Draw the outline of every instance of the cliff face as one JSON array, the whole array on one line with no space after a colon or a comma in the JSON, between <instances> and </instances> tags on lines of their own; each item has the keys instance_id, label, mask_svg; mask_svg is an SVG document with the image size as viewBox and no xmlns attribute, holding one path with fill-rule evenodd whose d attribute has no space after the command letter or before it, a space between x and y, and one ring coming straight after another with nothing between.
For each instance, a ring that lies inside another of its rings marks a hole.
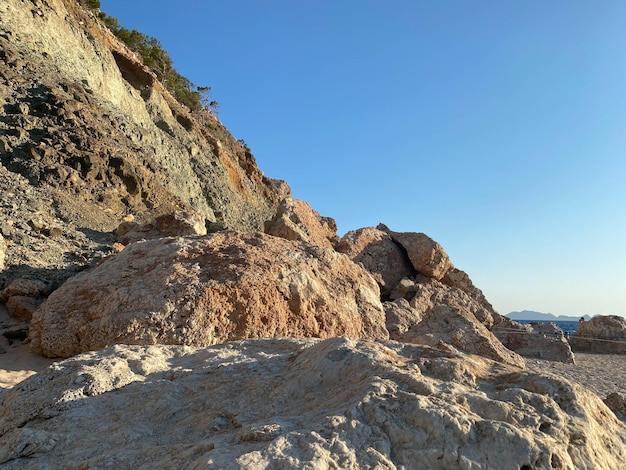
<instances>
[{"instance_id":1,"label":"cliff face","mask_svg":"<svg viewBox=\"0 0 626 470\"><path fill-rule=\"evenodd\" d=\"M105 28L73 0L3 0L0 5L0 162L11 172L24 176L34 188L43 189L52 201L53 211L64 223L95 231L111 231L127 213L143 221L178 208L195 209L210 221L239 231L262 230L264 222L274 215L277 205L290 191L285 183L269 179L260 172L252 155L244 149L211 114L193 115L170 96L150 71Z\"/></svg>"}]
</instances>

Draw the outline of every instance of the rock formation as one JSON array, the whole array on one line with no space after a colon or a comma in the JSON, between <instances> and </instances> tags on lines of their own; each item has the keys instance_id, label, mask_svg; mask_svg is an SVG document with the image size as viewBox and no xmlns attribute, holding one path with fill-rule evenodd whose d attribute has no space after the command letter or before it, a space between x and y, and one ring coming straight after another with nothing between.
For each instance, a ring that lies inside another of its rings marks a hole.
<instances>
[{"instance_id":1,"label":"rock formation","mask_svg":"<svg viewBox=\"0 0 626 470\"><path fill-rule=\"evenodd\" d=\"M7 245L1 233L0 235L0 272L4 269L6 253Z\"/></svg>"},{"instance_id":2,"label":"rock formation","mask_svg":"<svg viewBox=\"0 0 626 470\"><path fill-rule=\"evenodd\" d=\"M554 324L546 323L521 324L502 316L497 316L494 323L493 330L494 335L501 341L504 346L519 353L524 357L546 359L568 363L574 363L574 355L568 341L564 338L562 330Z\"/></svg>"},{"instance_id":3,"label":"rock formation","mask_svg":"<svg viewBox=\"0 0 626 470\"><path fill-rule=\"evenodd\" d=\"M395 232L383 225L356 230L338 239L334 220L316 213L306 202L292 199L288 184L263 176L252 155L207 110L193 113L175 101L146 66L75 0L1 0L0 17L0 300L11 314L11 339L20 342L28 330L32 350L50 357L66 357L89 352L57 364L0 395L0 467L5 468L102 468L501 468L618 468L626 459L626 431L613 413L624 416L624 397L611 396L605 404L585 389L555 378L528 373L521 355L573 361L568 343L550 333L501 318L467 274L454 266L442 246L423 233Z\"/></svg>"},{"instance_id":4,"label":"rock formation","mask_svg":"<svg viewBox=\"0 0 626 470\"><path fill-rule=\"evenodd\" d=\"M7 223L0 231L18 247L30 248L31 236L61 237L60 244L71 237L77 239L86 236L91 249L98 248L126 215L133 214L140 223L151 222L155 217L179 210L195 210L207 220L237 231L262 230L265 222L274 216L279 203L291 193L286 183L267 178L257 167L253 156L209 113L193 114L175 101L141 62L103 26L74 0L31 1L3 0L0 6L0 99L0 163L10 180L22 175L27 182L31 200L36 200L39 207L33 210L32 224L13 231ZM0 284L19 276L40 274L33 268L25 269L37 255L9 250L6 258L7 270ZM84 266L94 259L93 253L85 260L67 260L62 249L50 262L67 269L76 261ZM69 269L50 281L59 284L73 273ZM2 206L9 204L10 194L2 193ZM29 220L11 219L5 221L28 224ZM30 258L27 264L20 262L19 255ZM18 213L17 206L8 208Z\"/></svg>"},{"instance_id":5,"label":"rock formation","mask_svg":"<svg viewBox=\"0 0 626 470\"><path fill-rule=\"evenodd\" d=\"M84 351L98 349L117 343L138 344L180 344L203 346L238 339L279 336L324 337L343 335L358 338L386 338L385 319L377 284L367 272L343 255L327 249L257 233L218 232L205 237L156 239L132 244L94 268L75 276L50 295L32 318L30 333L32 349L49 357L68 357Z\"/></svg>"},{"instance_id":6,"label":"rock formation","mask_svg":"<svg viewBox=\"0 0 626 470\"><path fill-rule=\"evenodd\" d=\"M596 316L580 325L570 338L570 343L573 351L610 354L626 354L626 319L619 316L612 315L608 316Z\"/></svg>"},{"instance_id":7,"label":"rock formation","mask_svg":"<svg viewBox=\"0 0 626 470\"><path fill-rule=\"evenodd\" d=\"M95 468L220 468L224 469L303 468L460 469L465 468L620 469L626 459L626 428L600 399L581 387L558 378L529 373L477 356L390 341L357 341L339 337L325 340L303 339L270 339L233 342L202 349L173 346L121 346L68 359L1 395L0 418L0 464L22 469L90 467Z\"/></svg>"},{"instance_id":8,"label":"rock formation","mask_svg":"<svg viewBox=\"0 0 626 470\"><path fill-rule=\"evenodd\" d=\"M197 235L205 235L207 231L205 218L199 213L192 211L176 211L170 214L165 214L156 218L152 223L140 224L131 220L122 222L116 229L116 240L123 245L127 245L132 242L143 240L176 236Z\"/></svg>"},{"instance_id":9,"label":"rock formation","mask_svg":"<svg viewBox=\"0 0 626 470\"><path fill-rule=\"evenodd\" d=\"M284 199L278 207L277 211L273 218L265 223L264 231L269 234L290 240L298 240L326 248L333 248L338 238L336 234L337 227L334 219L327 217L323 217L317 212L312 209L309 204L303 201L293 199L289 197Z\"/></svg>"},{"instance_id":10,"label":"rock formation","mask_svg":"<svg viewBox=\"0 0 626 470\"><path fill-rule=\"evenodd\" d=\"M404 278L413 275L415 271L402 248L385 232L376 228L363 228L346 233L337 245L337 250L347 255L354 261L363 265L375 278L380 286L383 297L388 297L392 289Z\"/></svg>"}]
</instances>

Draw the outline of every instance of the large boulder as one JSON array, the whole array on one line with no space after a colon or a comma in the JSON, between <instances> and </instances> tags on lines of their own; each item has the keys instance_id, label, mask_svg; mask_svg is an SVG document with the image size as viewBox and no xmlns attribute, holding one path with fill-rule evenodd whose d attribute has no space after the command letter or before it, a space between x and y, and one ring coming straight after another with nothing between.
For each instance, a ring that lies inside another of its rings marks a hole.
<instances>
[{"instance_id":1,"label":"large boulder","mask_svg":"<svg viewBox=\"0 0 626 470\"><path fill-rule=\"evenodd\" d=\"M530 324L521 324L503 316L497 316L492 330L495 336L508 348L527 358L538 358L572 364L576 361L569 343L564 336L562 331L556 324L537 322Z\"/></svg>"},{"instance_id":2,"label":"large boulder","mask_svg":"<svg viewBox=\"0 0 626 470\"><path fill-rule=\"evenodd\" d=\"M221 342L247 338L282 336L309 337L326 337L342 335L358 338L386 338L385 319L377 283L365 270L347 257L332 250L258 233L219 232L205 237L166 238L134 243L94 268L72 278L52 294L33 316L30 333L32 351L51 357L68 357L84 351L99 349L115 343L144 344L177 344L205 346Z\"/></svg>"},{"instance_id":3,"label":"large boulder","mask_svg":"<svg viewBox=\"0 0 626 470\"><path fill-rule=\"evenodd\" d=\"M318 212L314 211L307 202L288 197L283 200L278 207L275 216L270 220L265 222L264 231L268 234L290 240L297 240L312 244L326 248L332 248L338 238L336 234L337 227L334 219L327 217L322 217Z\"/></svg>"},{"instance_id":4,"label":"large boulder","mask_svg":"<svg viewBox=\"0 0 626 470\"><path fill-rule=\"evenodd\" d=\"M524 360L519 355L503 346L490 330L493 324L493 315L498 315L487 310L478 302L462 290L445 285L431 278L418 274L415 280L404 279L400 282L406 288L407 296L398 298L392 302L385 302L386 322L391 339L404 342L434 346L440 344L446 344L460 351L484 356L497 361L521 367L525 366Z\"/></svg>"},{"instance_id":5,"label":"large boulder","mask_svg":"<svg viewBox=\"0 0 626 470\"><path fill-rule=\"evenodd\" d=\"M336 246L336 250L347 255L354 261L363 265L374 277L380 285L383 297L388 296L393 288L399 283L402 278L414 275L414 270L403 249L398 246L387 233L379 229L370 227L347 232Z\"/></svg>"},{"instance_id":6,"label":"large boulder","mask_svg":"<svg viewBox=\"0 0 626 470\"><path fill-rule=\"evenodd\" d=\"M474 285L467 273L451 265L450 267L441 280L441 282L452 287L455 287L460 289L466 293L475 300L479 302L485 309L493 311L493 307L487 300L481 290Z\"/></svg>"},{"instance_id":7,"label":"large boulder","mask_svg":"<svg viewBox=\"0 0 626 470\"><path fill-rule=\"evenodd\" d=\"M599 398L586 389L555 376L544 376L470 355L389 341L357 341L339 337L325 340L307 339L262 339L233 342L200 349L177 346L119 346L66 360L3 394L0 403L0 465L13 469L68 468L145 468L296 469L308 468L515 469L618 469L626 460L626 428Z\"/></svg>"},{"instance_id":8,"label":"large boulder","mask_svg":"<svg viewBox=\"0 0 626 470\"><path fill-rule=\"evenodd\" d=\"M594 317L588 321L582 322L577 330L570 336L570 342L572 349L576 352L603 353L608 354L626 354L626 318L619 316L611 315L609 316L598 316Z\"/></svg>"},{"instance_id":9,"label":"large boulder","mask_svg":"<svg viewBox=\"0 0 626 470\"><path fill-rule=\"evenodd\" d=\"M45 283L36 279L22 278L18 278L9 283L0 293L0 302L6 303L6 308L10 316L21 321L30 321L34 312L43 301L44 297L49 293L49 286Z\"/></svg>"},{"instance_id":10,"label":"large boulder","mask_svg":"<svg viewBox=\"0 0 626 470\"><path fill-rule=\"evenodd\" d=\"M383 224L379 224L377 228L389 234L389 236L405 250L415 270L427 276L438 280L442 280L452 265L448 256L442 246L424 233L402 232L395 232L391 230Z\"/></svg>"}]
</instances>

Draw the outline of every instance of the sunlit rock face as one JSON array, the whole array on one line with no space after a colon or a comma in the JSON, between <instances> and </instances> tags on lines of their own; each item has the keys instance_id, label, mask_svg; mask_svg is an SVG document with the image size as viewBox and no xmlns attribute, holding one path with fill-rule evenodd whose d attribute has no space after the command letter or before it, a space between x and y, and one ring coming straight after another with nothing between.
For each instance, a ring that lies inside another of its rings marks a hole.
<instances>
[{"instance_id":1,"label":"sunlit rock face","mask_svg":"<svg viewBox=\"0 0 626 470\"><path fill-rule=\"evenodd\" d=\"M95 267L72 278L50 295L34 315L30 329L32 351L51 357L68 357L87 350L99 349L115 343L146 344L180 344L202 346L238 339L281 336L308 337L325 337L344 335L356 338L388 338L378 285L365 270L347 257L332 250L258 233L217 232L203 237L165 238L132 244Z\"/></svg>"},{"instance_id":2,"label":"sunlit rock face","mask_svg":"<svg viewBox=\"0 0 626 470\"><path fill-rule=\"evenodd\" d=\"M66 360L3 394L0 409L0 465L19 469L72 468L78 462L89 468L222 468L226 469L305 468L465 469L470 468L561 468L565 469L620 468L626 459L626 428L598 398L583 388L558 378L533 374L477 356L390 341L358 341L340 337L329 339L261 339L232 342L201 349L178 346L119 346Z\"/></svg>"}]
</instances>

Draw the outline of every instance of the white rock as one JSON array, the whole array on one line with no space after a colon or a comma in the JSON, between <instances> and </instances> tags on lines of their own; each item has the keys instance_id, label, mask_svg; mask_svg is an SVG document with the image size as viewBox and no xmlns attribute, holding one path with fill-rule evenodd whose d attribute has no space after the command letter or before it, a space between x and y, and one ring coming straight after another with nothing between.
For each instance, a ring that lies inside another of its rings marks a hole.
<instances>
[{"instance_id":1,"label":"white rock","mask_svg":"<svg viewBox=\"0 0 626 470\"><path fill-rule=\"evenodd\" d=\"M0 396L0 465L12 469L69 468L139 468L300 469L304 468L455 469L519 468L618 469L626 459L626 426L594 395L578 386L555 377L541 376L475 356L388 341L373 342L334 338L325 340L305 339L270 339L233 342L202 349L173 346L116 346L107 350L84 354L59 363Z\"/></svg>"}]
</instances>

